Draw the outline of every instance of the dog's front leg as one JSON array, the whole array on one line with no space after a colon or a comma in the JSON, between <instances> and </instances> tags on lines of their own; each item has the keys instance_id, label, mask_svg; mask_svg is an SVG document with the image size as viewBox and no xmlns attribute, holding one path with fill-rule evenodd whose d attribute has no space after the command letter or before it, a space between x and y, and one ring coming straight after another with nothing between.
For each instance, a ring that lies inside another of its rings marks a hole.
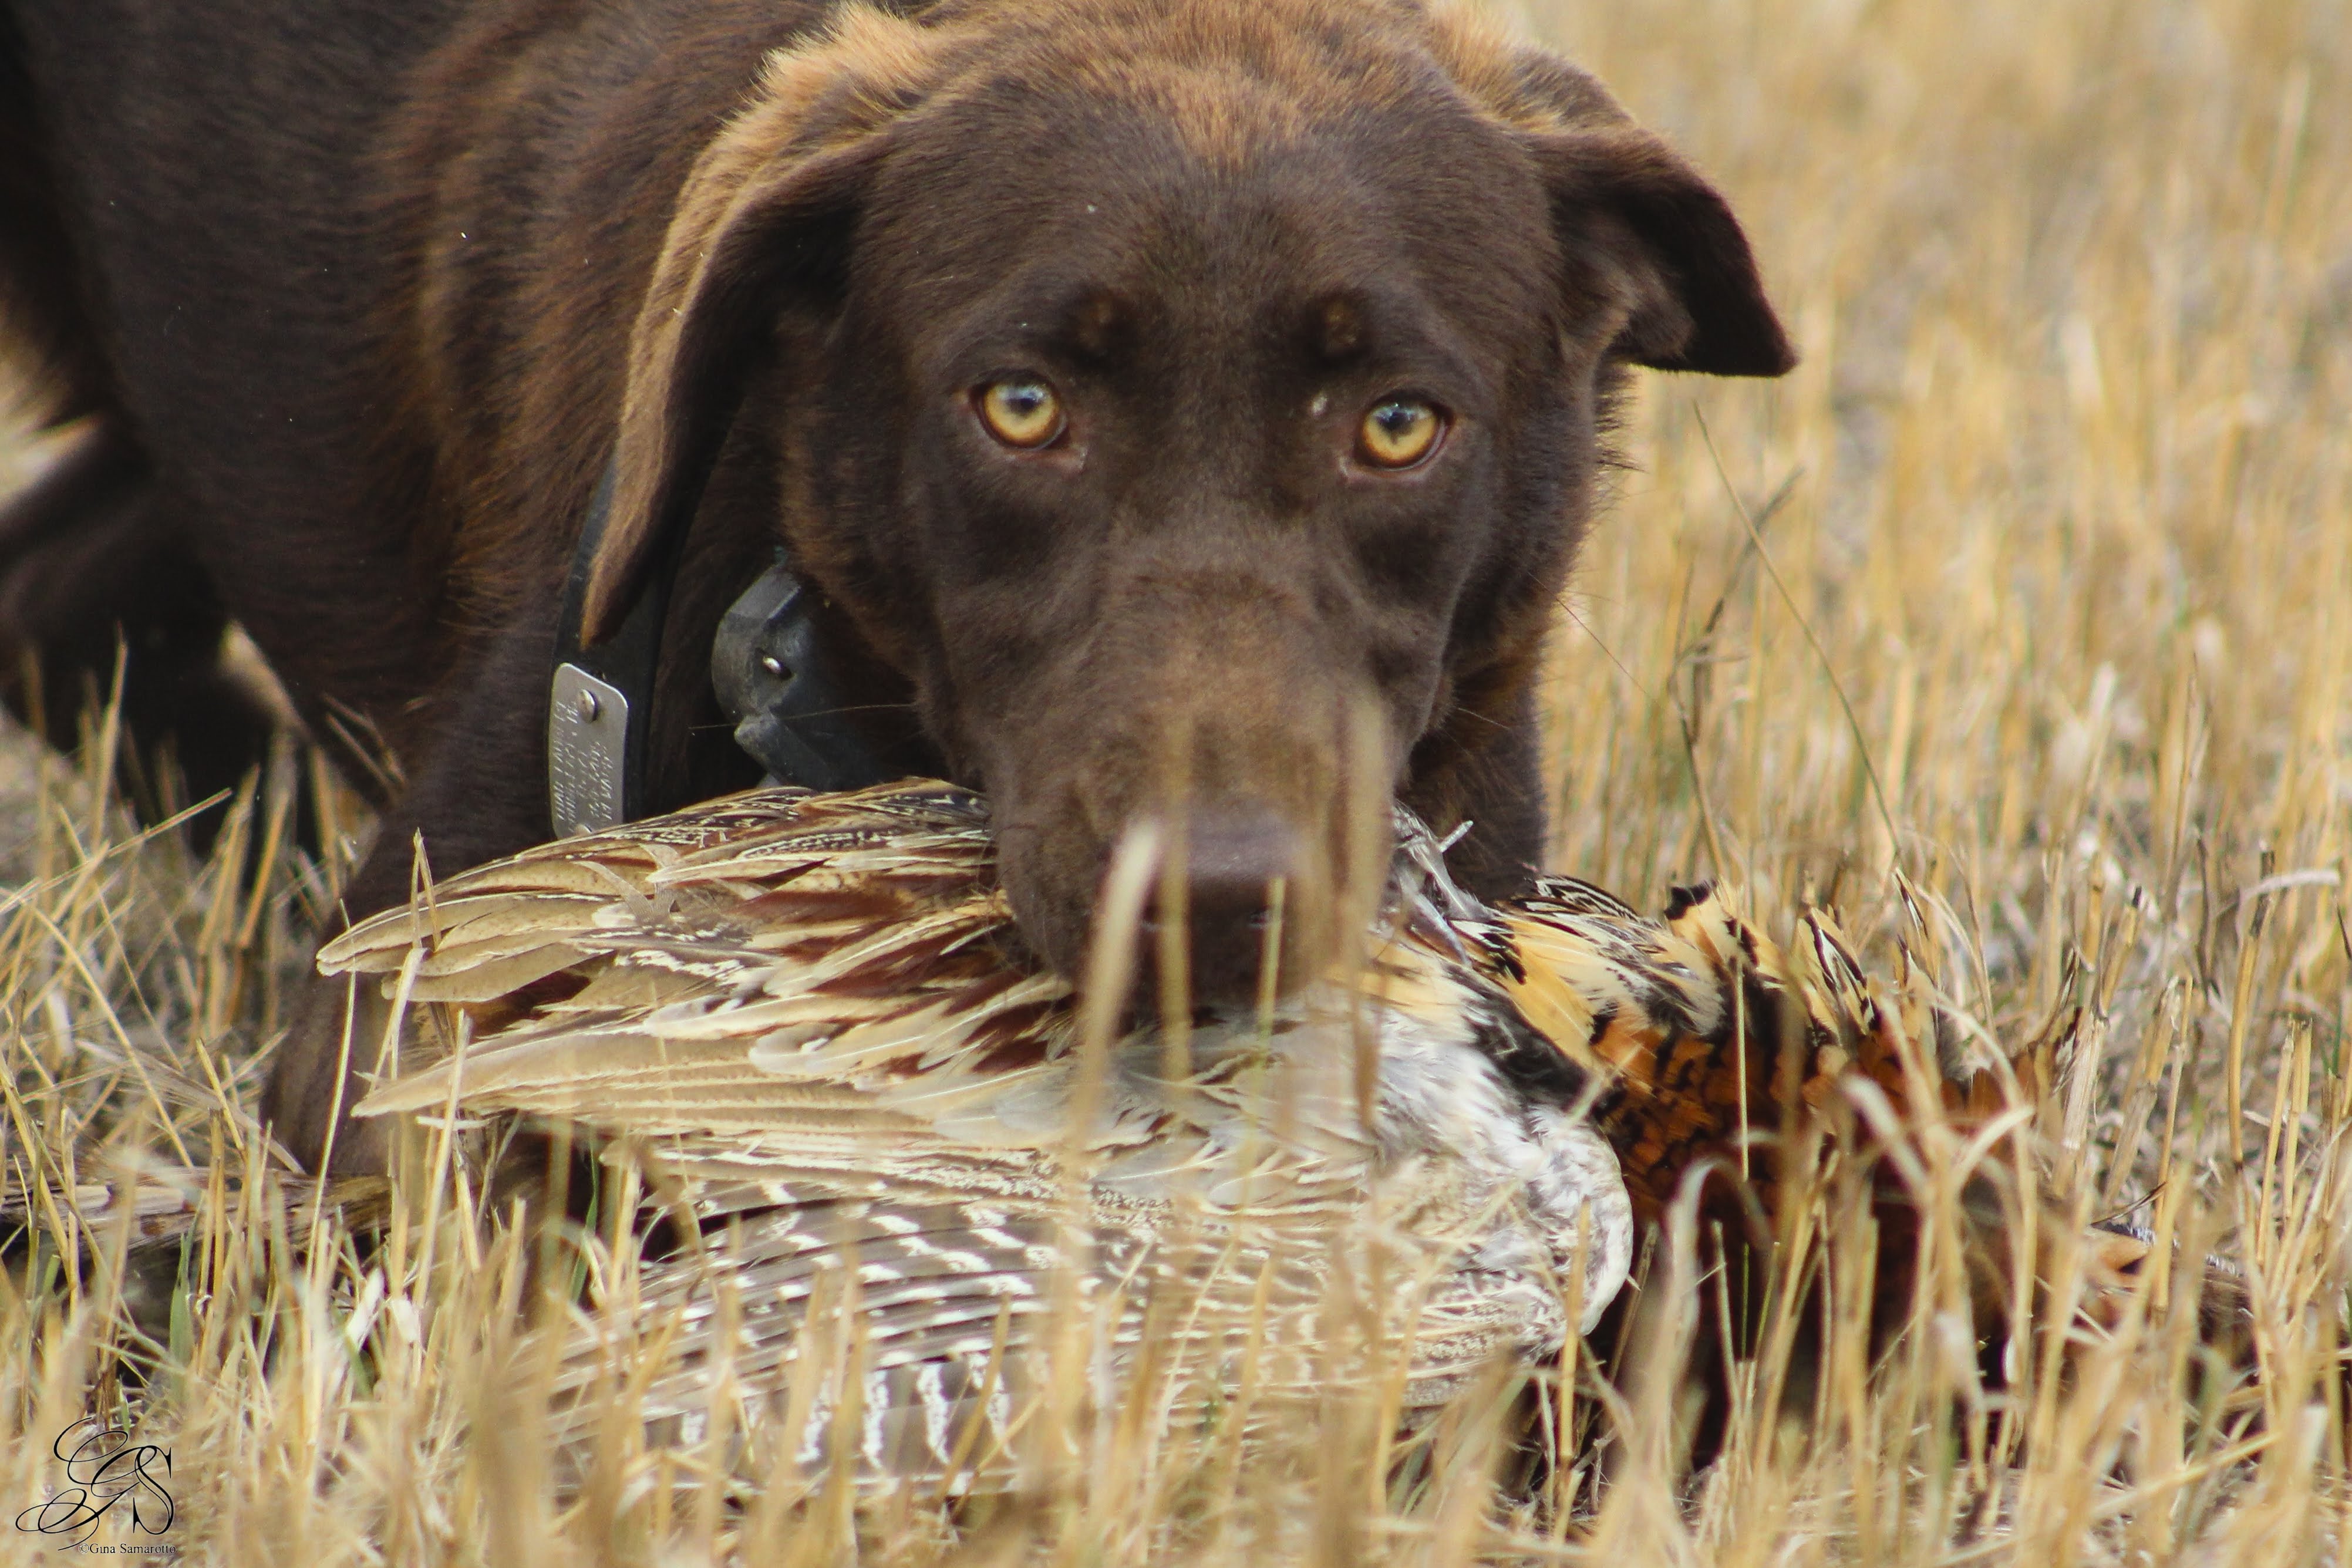
<instances>
[{"instance_id":1,"label":"dog's front leg","mask_svg":"<svg viewBox=\"0 0 2352 1568\"><path fill-rule=\"evenodd\" d=\"M428 728L435 740L341 896L337 916L322 941L366 915L407 901L420 854L431 874L442 876L523 849L549 837L545 706L555 600L551 592L483 643L450 685L444 711ZM276 1138L309 1169L368 1175L383 1170L389 1151L380 1124L348 1118L384 1049L389 1004L370 986L313 976L296 998L292 1024L271 1065L260 1108Z\"/></svg>"}]
</instances>

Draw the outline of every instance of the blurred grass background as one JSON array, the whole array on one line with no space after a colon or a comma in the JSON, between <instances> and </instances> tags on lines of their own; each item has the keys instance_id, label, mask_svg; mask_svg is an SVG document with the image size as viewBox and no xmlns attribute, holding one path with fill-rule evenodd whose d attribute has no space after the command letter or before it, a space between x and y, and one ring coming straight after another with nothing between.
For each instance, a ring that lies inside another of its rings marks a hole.
<instances>
[{"instance_id":1,"label":"blurred grass background","mask_svg":"<svg viewBox=\"0 0 2352 1568\"><path fill-rule=\"evenodd\" d=\"M1766 387L1653 377L1621 443L1632 463L1613 519L1594 541L1555 665L1556 860L1640 896L1701 872L1733 877L1766 909L1813 892L1884 915L1890 866L1937 887L1962 915L1981 963L1968 1003L2010 1040L2068 1000L2095 997L2110 1055L2225 1035L2242 999L2252 1059L2271 1064L2301 1019L2334 1063L2347 1021L2341 915L2352 790L2352 10L2336 4L1992 4L1962 8L1825 1L1544 8L1529 17L1721 179L1748 224L1807 362ZM2233 997L2238 939L2260 906L2269 925L2248 996Z\"/></svg>"},{"instance_id":2,"label":"blurred grass background","mask_svg":"<svg viewBox=\"0 0 2352 1568\"><path fill-rule=\"evenodd\" d=\"M1612 1406L1627 1461L1573 1521L1531 1520L1486 1490L1493 1443L1460 1438L1452 1476L1416 1490L1366 1483L1367 1427L1342 1411L1283 1437L1294 1452L1220 1484L1096 1489L1013 1515L964 1550L995 1561L1600 1561L1628 1563L2342 1563L2346 1509L2344 1125L2352 1104L2352 5L2317 0L1645 0L1516 8L1520 24L1586 64L1721 183L1744 219L1806 362L1777 384L1645 376L1626 413L1615 502L1593 535L1547 675L1558 807L1552 861L1650 906L1676 881L1727 876L1767 915L1823 898L1864 938L1892 930L1895 871L1947 904L1961 961L1939 978L1986 1030L2010 1043L2074 1031L2041 1131L2109 1213L2160 1193L2213 1213L2264 1301L2264 1391L2252 1422L2217 1417L2157 1317L2040 1385L2030 1443L1957 1491L1929 1484L1951 1456L1934 1406L1887 1381L1785 1442L1768 1420L1715 1471L1685 1474L1640 1405ZM313 1246L217 1182L148 1343L125 1329L135 1269L59 1270L79 1222L46 1207L0 1284L1 1491L13 1510L42 1494L51 1430L110 1399L173 1447L181 1521L165 1539L218 1562L688 1562L748 1547L717 1515L672 1516L662 1486L560 1505L490 1396L520 1378L495 1234L387 1265L326 1221ZM164 835L141 841L108 800L102 732L77 765L0 737L0 988L8 1197L116 1179L129 1160L261 1172L251 1069L333 876L285 840L295 767L258 782L209 863ZM859 1537L826 1501L768 1522L805 1560L934 1561L949 1544L920 1519L868 1518ZM148 1366L145 1391L103 1372L110 1345ZM0 438L0 488L40 455ZM41 1539L0 1529L0 1562L32 1559ZM257 886L234 872L254 840L269 846Z\"/></svg>"}]
</instances>

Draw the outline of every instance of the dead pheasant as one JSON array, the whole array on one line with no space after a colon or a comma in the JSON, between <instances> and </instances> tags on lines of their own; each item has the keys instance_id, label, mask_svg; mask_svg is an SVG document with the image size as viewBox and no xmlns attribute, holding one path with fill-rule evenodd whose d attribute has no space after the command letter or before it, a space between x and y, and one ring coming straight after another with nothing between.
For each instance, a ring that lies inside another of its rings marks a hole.
<instances>
[{"instance_id":1,"label":"dead pheasant","mask_svg":"<svg viewBox=\"0 0 2352 1568\"><path fill-rule=\"evenodd\" d=\"M1400 864L1369 967L1315 987L1266 1019L1202 1014L1181 1043L1141 1030L1089 1053L1070 987L1017 960L980 800L941 785L904 783L830 798L772 789L534 850L441 883L418 907L372 919L327 948L320 962L436 1008L453 1058L382 1086L361 1113L436 1112L557 1124L644 1167L705 1241L646 1265L637 1322L668 1325L641 1339L582 1332L565 1363L577 1437L601 1382L632 1370L645 1415L691 1434L726 1387L742 1390L740 1421L783 1418L813 1466L841 1447L818 1434L845 1405L859 1407L855 1458L868 1473L975 1479L1028 1394L1023 1354L1048 1339L1059 1279L1115 1304L1115 1339L1127 1358L1175 1291L1194 1305L1188 1376L1209 1388L1235 1375L1244 1303L1286 1351L1255 1375L1297 1389L1333 1374L1318 1357L1316 1312L1335 1277L1402 1269L1426 1284L1380 1304L1380 1335L1405 1348L1402 1417L1433 1408L1497 1353L1543 1358L1597 1315L1625 1276L1635 1219L1652 1224L1696 1172L1708 1215L1761 1246L1783 1229L1793 1182L1786 1155L1816 1137L1878 1164L1888 1223L1878 1291L1893 1309L1909 1288L1899 1169L1924 1120L1981 1118L2007 1103L1994 1072L1958 1082L1953 1032L1920 985L1890 996L1871 984L1826 915L1806 913L1786 956L1717 893L1681 894L1659 921L1573 879L1544 879L1528 897L1489 910L1454 890L1425 831L1402 821ZM847 1309L850 1279L866 1367L860 1386L793 1385L793 1349L815 1301ZM2110 1270L2136 1267L2146 1242L2099 1232ZM1979 1309L1995 1311L2012 1262L1980 1269Z\"/></svg>"},{"instance_id":2,"label":"dead pheasant","mask_svg":"<svg viewBox=\"0 0 2352 1568\"><path fill-rule=\"evenodd\" d=\"M1266 1403L1345 1375L1327 1316L1335 1287L1376 1279L1354 1375L1382 1375L1381 1345L1397 1345L1400 1420L1409 1427L1502 1355L1541 1360L1597 1318L1627 1273L1633 1227L1613 1153L1590 1123L1588 1077L1528 1026L1462 947L1429 889L1402 877L1369 963L1257 1016L1198 1015L1181 1043L1143 1030L1091 1049L1069 985L1011 960L983 806L946 786L904 784L827 798L774 789L542 848L445 882L419 906L366 922L321 954L331 971L368 973L443 1012L455 1054L377 1091L360 1113L438 1112L567 1124L577 1137L637 1161L702 1242L646 1264L619 1339L584 1330L566 1356L564 1438L587 1430L605 1377L628 1373L645 1418L691 1431L734 1388L743 1426L779 1420L812 1468L841 1455L830 1421L854 1400L853 1458L866 1473L975 1483L1040 1385L1044 1352L1075 1298L1103 1312L1114 1365L1094 1405L1218 1398L1247 1373ZM816 1302L852 1313L864 1371L856 1384L793 1382L793 1355ZM1127 1387L1150 1340L1152 1387Z\"/></svg>"}]
</instances>

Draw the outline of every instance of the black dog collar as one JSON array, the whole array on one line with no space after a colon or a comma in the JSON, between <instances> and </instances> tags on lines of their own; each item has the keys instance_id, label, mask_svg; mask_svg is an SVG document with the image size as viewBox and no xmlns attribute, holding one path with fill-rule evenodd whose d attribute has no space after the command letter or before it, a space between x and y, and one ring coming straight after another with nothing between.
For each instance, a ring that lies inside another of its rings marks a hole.
<instances>
[{"instance_id":1,"label":"black dog collar","mask_svg":"<svg viewBox=\"0 0 2352 1568\"><path fill-rule=\"evenodd\" d=\"M547 740L551 822L556 837L607 828L647 814L646 768L657 662L672 586L682 551L682 538L666 538L637 597L614 636L593 647L581 643L585 589L609 521L616 478L609 463L592 500L564 586L550 690ZM816 596L793 572L780 548L774 564L740 596L723 617L712 649L713 686L736 727L735 739L766 771L769 780L825 790L853 789L895 777L850 724L812 618Z\"/></svg>"}]
</instances>

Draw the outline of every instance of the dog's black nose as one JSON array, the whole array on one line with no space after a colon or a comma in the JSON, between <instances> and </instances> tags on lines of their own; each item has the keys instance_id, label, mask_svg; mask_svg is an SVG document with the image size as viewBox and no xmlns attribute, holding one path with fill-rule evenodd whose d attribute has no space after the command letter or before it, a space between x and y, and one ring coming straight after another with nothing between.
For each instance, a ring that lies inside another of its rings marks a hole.
<instances>
[{"instance_id":1,"label":"dog's black nose","mask_svg":"<svg viewBox=\"0 0 2352 1568\"><path fill-rule=\"evenodd\" d=\"M1304 845L1298 831L1269 809L1245 808L1193 812L1181 842L1181 876L1162 876L1147 906L1146 956L1160 992L1150 1002L1164 1006L1166 988L1174 980L1160 966L1165 930L1180 906L1187 938L1184 982L1192 1003L1210 1004L1243 1003L1256 997L1266 956L1284 946L1279 926L1287 903L1295 913Z\"/></svg>"}]
</instances>

